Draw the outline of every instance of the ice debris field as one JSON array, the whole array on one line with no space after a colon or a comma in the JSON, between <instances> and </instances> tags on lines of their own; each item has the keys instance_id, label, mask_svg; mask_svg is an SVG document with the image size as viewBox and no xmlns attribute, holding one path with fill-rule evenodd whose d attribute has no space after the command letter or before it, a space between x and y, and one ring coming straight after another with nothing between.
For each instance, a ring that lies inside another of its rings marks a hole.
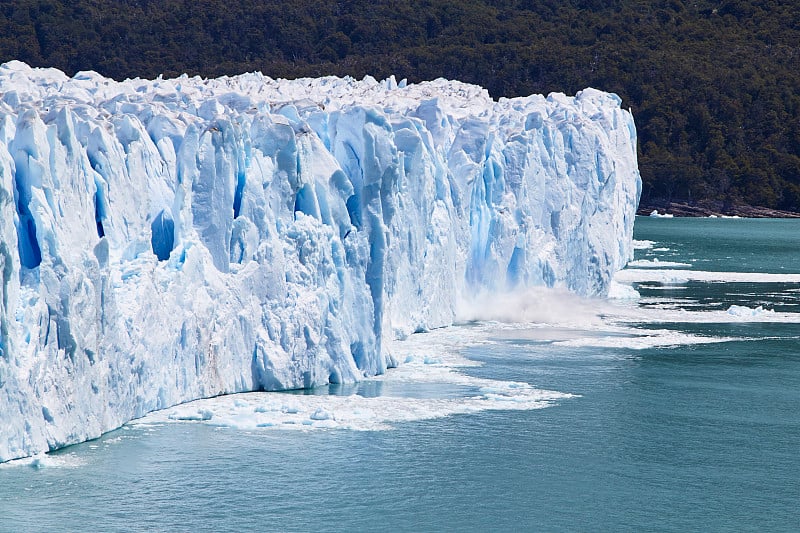
<instances>
[{"instance_id":1,"label":"ice debris field","mask_svg":"<svg viewBox=\"0 0 800 533\"><path fill-rule=\"evenodd\" d=\"M89 439L148 413L194 399L247 391L292 389L358 381L403 363L396 344L413 333L447 325L484 294L503 294L535 286L557 287L586 296L607 294L612 274L632 258L632 227L640 190L634 121L615 95L588 88L573 97L557 94L493 101L482 88L444 79L417 84L343 78L275 80L257 73L216 79L188 78L115 81L87 71L73 76L12 61L0 67L0 463Z\"/></svg>"}]
</instances>

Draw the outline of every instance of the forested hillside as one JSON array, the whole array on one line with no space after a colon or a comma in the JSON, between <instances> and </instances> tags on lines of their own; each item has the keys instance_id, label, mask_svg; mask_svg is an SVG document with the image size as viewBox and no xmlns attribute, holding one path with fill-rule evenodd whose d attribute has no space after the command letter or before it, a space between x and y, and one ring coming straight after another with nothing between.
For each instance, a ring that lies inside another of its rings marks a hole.
<instances>
[{"instance_id":1,"label":"forested hillside","mask_svg":"<svg viewBox=\"0 0 800 533\"><path fill-rule=\"evenodd\" d=\"M391 74L414 81L444 77L483 85L495 97L559 91L573 94L587 85L618 93L635 115L640 137L640 167L644 183L642 202L647 207L664 201L742 203L800 212L800 7L795 0L656 1L642 0L499 0L342 0L18 0L0 3L0 61L18 59L36 66L55 66L70 74L90 68L113 78L189 75L215 76L258 70L272 77L338 75L386 77Z\"/></svg>"}]
</instances>

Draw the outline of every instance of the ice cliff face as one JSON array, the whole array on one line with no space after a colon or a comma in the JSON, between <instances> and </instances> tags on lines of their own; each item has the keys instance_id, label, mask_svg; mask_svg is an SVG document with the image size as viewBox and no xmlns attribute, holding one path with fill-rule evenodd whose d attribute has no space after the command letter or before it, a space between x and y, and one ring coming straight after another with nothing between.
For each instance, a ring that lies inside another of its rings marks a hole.
<instances>
[{"instance_id":1,"label":"ice cliff face","mask_svg":"<svg viewBox=\"0 0 800 533\"><path fill-rule=\"evenodd\" d=\"M631 257L632 226L640 189L634 123L616 96L588 89L571 98L558 94L494 101L479 87L441 80L414 85L332 78L275 81L256 73L213 80L186 78L116 82L88 72L69 78L59 71L10 62L0 67L0 457L0 462L85 440L151 411L195 398L247 390L295 388L358 380L394 365L390 343L415 331L451 324L460 302L482 292L514 291L532 285L562 286L584 295L604 294L612 274Z\"/></svg>"}]
</instances>

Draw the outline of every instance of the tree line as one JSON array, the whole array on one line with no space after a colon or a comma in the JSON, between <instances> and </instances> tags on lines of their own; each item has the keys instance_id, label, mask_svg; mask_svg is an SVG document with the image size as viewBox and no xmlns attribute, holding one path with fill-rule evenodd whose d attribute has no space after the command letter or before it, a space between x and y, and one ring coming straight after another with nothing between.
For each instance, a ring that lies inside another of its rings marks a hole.
<instances>
[{"instance_id":1,"label":"tree line","mask_svg":"<svg viewBox=\"0 0 800 533\"><path fill-rule=\"evenodd\" d=\"M741 203L800 212L800 8L794 0L540 0L338 0L17 0L0 4L0 61L18 59L35 66L53 66L71 75L80 70L94 70L113 78L197 75L212 77L258 70L274 78L330 75L383 78L392 74L412 82L443 77L482 85L496 98L557 91L571 94L590 86L619 94L637 121L644 205L661 201Z\"/></svg>"}]
</instances>

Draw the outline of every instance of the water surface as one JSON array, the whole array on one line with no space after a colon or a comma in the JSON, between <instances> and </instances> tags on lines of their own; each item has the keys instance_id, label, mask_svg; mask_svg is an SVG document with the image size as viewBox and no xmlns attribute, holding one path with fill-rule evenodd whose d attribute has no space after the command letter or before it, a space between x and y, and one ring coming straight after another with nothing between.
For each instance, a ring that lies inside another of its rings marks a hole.
<instances>
[{"instance_id":1,"label":"water surface","mask_svg":"<svg viewBox=\"0 0 800 533\"><path fill-rule=\"evenodd\" d=\"M800 284L762 282L752 275L748 283L657 281L629 281L642 298L609 306L589 301L576 317L554 315L548 324L470 324L414 337L405 366L380 380L347 387L324 388L307 395L244 396L169 410L111 433L95 441L65 449L37 462L0 467L0 531L567 531L745 531L795 531L800 529L800 320L796 320ZM758 274L800 272L800 222L779 220L639 219L634 233L639 243L636 260L690 264L687 270ZM210 413L208 420L176 420L199 412Z\"/></svg>"}]
</instances>

